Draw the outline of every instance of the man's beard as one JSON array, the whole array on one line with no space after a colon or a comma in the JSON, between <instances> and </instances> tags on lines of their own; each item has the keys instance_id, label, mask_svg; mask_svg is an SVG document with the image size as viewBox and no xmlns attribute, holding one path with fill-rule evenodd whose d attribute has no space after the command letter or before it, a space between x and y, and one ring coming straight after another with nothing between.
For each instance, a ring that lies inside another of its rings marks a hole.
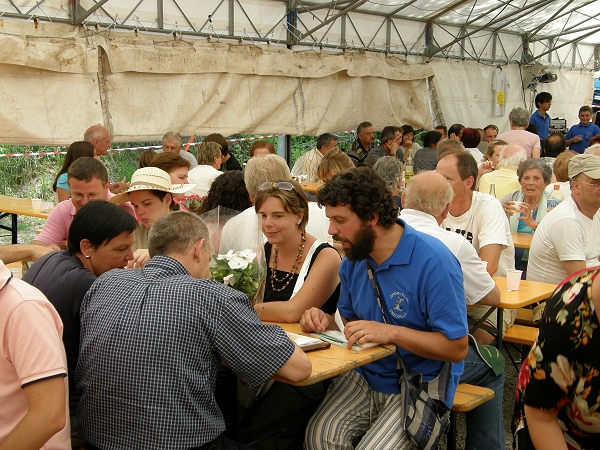
<instances>
[{"instance_id":1,"label":"man's beard","mask_svg":"<svg viewBox=\"0 0 600 450\"><path fill-rule=\"evenodd\" d=\"M346 242L350 245L346 251L345 249L345 257L352 261L359 261L363 260L373 251L376 237L376 235L371 226L365 223L361 227L354 238L354 242L342 239L337 235L333 235L333 239L339 241Z\"/></svg>"}]
</instances>

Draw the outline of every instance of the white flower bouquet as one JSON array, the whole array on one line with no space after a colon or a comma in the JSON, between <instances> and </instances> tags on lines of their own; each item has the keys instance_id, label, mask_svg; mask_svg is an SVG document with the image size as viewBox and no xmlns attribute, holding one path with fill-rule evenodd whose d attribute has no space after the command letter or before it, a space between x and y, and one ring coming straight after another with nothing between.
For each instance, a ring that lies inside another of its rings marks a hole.
<instances>
[{"instance_id":1,"label":"white flower bouquet","mask_svg":"<svg viewBox=\"0 0 600 450\"><path fill-rule=\"evenodd\" d=\"M213 256L215 267L211 267L211 276L213 280L220 282L244 293L250 300L254 302L261 286L264 275L264 268L255 262L257 254L250 249L247 249L235 252L231 250L226 254L218 254Z\"/></svg>"},{"instance_id":2,"label":"white flower bouquet","mask_svg":"<svg viewBox=\"0 0 600 450\"><path fill-rule=\"evenodd\" d=\"M241 214L237 211L221 207L199 216L207 223L211 236L211 247L216 254L212 254L211 268L211 279L229 286L245 294L253 304L262 303L264 294L264 282L266 274L266 263L264 255L264 244L262 232L259 225L259 216L252 211Z\"/></svg>"}]
</instances>

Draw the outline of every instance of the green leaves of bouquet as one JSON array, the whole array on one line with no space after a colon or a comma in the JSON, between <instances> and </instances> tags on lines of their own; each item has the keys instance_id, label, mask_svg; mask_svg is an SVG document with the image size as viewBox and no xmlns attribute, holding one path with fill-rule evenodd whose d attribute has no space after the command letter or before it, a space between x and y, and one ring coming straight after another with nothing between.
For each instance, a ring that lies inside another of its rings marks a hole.
<instances>
[{"instance_id":1,"label":"green leaves of bouquet","mask_svg":"<svg viewBox=\"0 0 600 450\"><path fill-rule=\"evenodd\" d=\"M214 267L210 267L211 279L229 286L243 293L252 301L257 293L263 274L259 265L253 262L257 254L249 249L234 252L232 249L226 254L213 255Z\"/></svg>"}]
</instances>

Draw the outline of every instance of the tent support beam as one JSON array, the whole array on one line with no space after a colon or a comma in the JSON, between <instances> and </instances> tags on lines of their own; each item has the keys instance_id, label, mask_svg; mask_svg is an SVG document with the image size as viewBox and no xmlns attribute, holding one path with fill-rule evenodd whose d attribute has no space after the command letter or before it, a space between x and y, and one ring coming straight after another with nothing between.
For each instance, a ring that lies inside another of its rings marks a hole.
<instances>
[{"instance_id":1,"label":"tent support beam","mask_svg":"<svg viewBox=\"0 0 600 450\"><path fill-rule=\"evenodd\" d=\"M473 30L452 40L450 43L446 44L439 49L438 53L452 46L465 38L485 29L490 26L494 24L502 21L507 19L511 19L514 21L516 18L513 13L509 12L509 13L492 21ZM553 0L542 0L532 4L531 4L526 7L521 11L522 15L528 14L528 10L551 3Z\"/></svg>"},{"instance_id":2,"label":"tent support beam","mask_svg":"<svg viewBox=\"0 0 600 450\"><path fill-rule=\"evenodd\" d=\"M544 56L553 52L565 46L576 43L600 31L600 27L596 27L595 29L584 35L571 40L566 42L564 42L559 45L551 47L550 49L542 53L535 56L534 58L537 60Z\"/></svg>"},{"instance_id":3,"label":"tent support beam","mask_svg":"<svg viewBox=\"0 0 600 450\"><path fill-rule=\"evenodd\" d=\"M97 3L84 13L80 15L74 15L74 25L80 25L97 10L101 8L105 4L110 0L99 0ZM84 10L77 1L78 10ZM157 0L161 3L162 3L162 0Z\"/></svg>"},{"instance_id":4,"label":"tent support beam","mask_svg":"<svg viewBox=\"0 0 600 450\"><path fill-rule=\"evenodd\" d=\"M347 13L352 11L368 1L369 0L356 0L356 1L340 12L330 17L312 29L302 34L299 38L300 41L309 35L310 35L321 28L343 15L346 15Z\"/></svg>"}]
</instances>

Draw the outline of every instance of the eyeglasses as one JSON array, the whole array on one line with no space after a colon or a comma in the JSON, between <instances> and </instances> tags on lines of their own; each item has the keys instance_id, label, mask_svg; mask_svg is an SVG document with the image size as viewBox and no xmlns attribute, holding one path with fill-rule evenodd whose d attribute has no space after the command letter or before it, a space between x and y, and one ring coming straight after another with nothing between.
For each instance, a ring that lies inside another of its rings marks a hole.
<instances>
[{"instance_id":1,"label":"eyeglasses","mask_svg":"<svg viewBox=\"0 0 600 450\"><path fill-rule=\"evenodd\" d=\"M84 199L88 199L88 201L100 200L102 195L98 194L85 195L79 194L71 194L71 198L74 200L78 201L82 201Z\"/></svg>"},{"instance_id":2,"label":"eyeglasses","mask_svg":"<svg viewBox=\"0 0 600 450\"><path fill-rule=\"evenodd\" d=\"M600 188L600 181L594 183L590 183L583 181L579 180L575 180L576 182L581 183L592 186L595 188Z\"/></svg>"},{"instance_id":3,"label":"eyeglasses","mask_svg":"<svg viewBox=\"0 0 600 450\"><path fill-rule=\"evenodd\" d=\"M260 185L258 189L261 191L265 190L272 187L272 188L279 189L287 191L291 191L295 190L294 186L289 182L265 182Z\"/></svg>"}]
</instances>

